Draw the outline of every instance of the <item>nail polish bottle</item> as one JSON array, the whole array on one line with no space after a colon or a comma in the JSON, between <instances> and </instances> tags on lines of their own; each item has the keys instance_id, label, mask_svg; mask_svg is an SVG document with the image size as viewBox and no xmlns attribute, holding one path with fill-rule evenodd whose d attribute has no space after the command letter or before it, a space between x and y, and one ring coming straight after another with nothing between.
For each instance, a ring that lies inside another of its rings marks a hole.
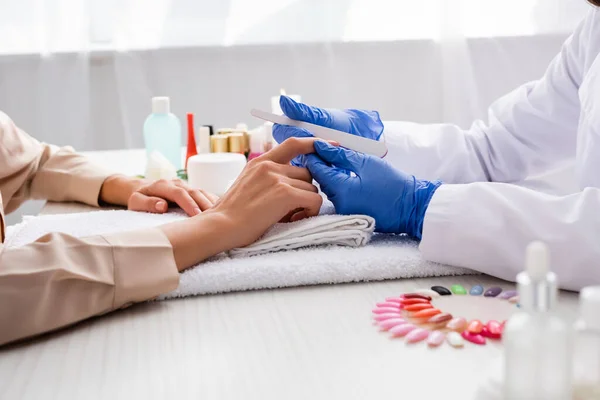
<instances>
[{"instance_id":1,"label":"nail polish bottle","mask_svg":"<svg viewBox=\"0 0 600 400\"><path fill-rule=\"evenodd\" d=\"M557 296L557 279L555 274L549 271L549 250L543 242L533 242L527 247L525 271L517 275L520 309L508 320L503 333L503 343L505 348L504 387L504 398L512 400L572 400L572 335L570 326L553 311Z\"/></svg>"},{"instance_id":2,"label":"nail polish bottle","mask_svg":"<svg viewBox=\"0 0 600 400\"><path fill-rule=\"evenodd\" d=\"M579 301L580 311L579 318L575 325L574 358L574 399L581 400L587 400L600 399L600 286L591 286L583 289L580 294Z\"/></svg>"}]
</instances>

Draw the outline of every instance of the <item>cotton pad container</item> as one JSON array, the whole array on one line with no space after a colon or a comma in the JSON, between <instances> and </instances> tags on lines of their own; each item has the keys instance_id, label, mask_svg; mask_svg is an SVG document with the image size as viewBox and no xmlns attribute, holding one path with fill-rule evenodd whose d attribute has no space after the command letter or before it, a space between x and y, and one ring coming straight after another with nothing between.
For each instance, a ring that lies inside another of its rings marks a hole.
<instances>
[{"instance_id":1,"label":"cotton pad container","mask_svg":"<svg viewBox=\"0 0 600 400\"><path fill-rule=\"evenodd\" d=\"M222 196L243 170L246 164L246 159L243 154L231 153L211 153L207 154L199 154L189 158L187 167L188 183L192 188L202 189L220 196Z\"/></svg>"}]
</instances>

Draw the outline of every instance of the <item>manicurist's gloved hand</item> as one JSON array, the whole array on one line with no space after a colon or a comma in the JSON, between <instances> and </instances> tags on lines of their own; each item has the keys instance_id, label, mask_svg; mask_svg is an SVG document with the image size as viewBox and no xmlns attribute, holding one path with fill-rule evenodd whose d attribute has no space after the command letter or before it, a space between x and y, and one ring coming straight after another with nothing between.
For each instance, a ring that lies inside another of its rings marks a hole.
<instances>
[{"instance_id":1,"label":"manicurist's gloved hand","mask_svg":"<svg viewBox=\"0 0 600 400\"><path fill-rule=\"evenodd\" d=\"M382 159L331 145L324 141L315 141L314 146L316 154L305 155L307 166L314 179L319 183L322 190L333 203L338 214L364 214L372 216L376 221L376 231L388 233L404 233L420 239L422 234L422 227L427 207L436 189L441 185L441 181L432 181L420 180L411 175L399 171ZM346 173L351 170L356 176Z\"/></svg>"},{"instance_id":2,"label":"manicurist's gloved hand","mask_svg":"<svg viewBox=\"0 0 600 400\"><path fill-rule=\"evenodd\" d=\"M299 103L286 96L280 96L280 106L286 116L295 120L306 122L350 133L359 136L375 140L379 140L383 132L384 126L377 111L372 111L353 109L340 110L334 109L326 109L314 107ZM275 124L273 128L273 137L280 143L291 137L310 137L313 135L309 131L295 127L284 125ZM305 157L301 156L291 162L295 165L305 165Z\"/></svg>"}]
</instances>

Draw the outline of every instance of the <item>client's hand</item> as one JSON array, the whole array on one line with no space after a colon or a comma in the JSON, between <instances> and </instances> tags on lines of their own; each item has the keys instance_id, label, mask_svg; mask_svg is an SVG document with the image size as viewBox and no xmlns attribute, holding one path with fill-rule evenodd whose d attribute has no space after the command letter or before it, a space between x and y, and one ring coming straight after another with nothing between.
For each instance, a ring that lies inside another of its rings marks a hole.
<instances>
[{"instance_id":1,"label":"client's hand","mask_svg":"<svg viewBox=\"0 0 600 400\"><path fill-rule=\"evenodd\" d=\"M176 263L180 270L184 269L220 252L248 245L255 241L270 227L287 216L292 220L318 215L322 201L316 187L312 185L312 178L306 169L289 165L290 160L299 155L313 152L315 139L309 138L303 139L291 138L267 153L251 161L224 196L210 209L193 218L161 226L173 247Z\"/></svg>"},{"instance_id":2,"label":"client's hand","mask_svg":"<svg viewBox=\"0 0 600 400\"><path fill-rule=\"evenodd\" d=\"M250 162L226 194L221 198L210 212L221 213L226 216L230 223L236 227L231 234L232 247L241 247L252 243L271 226L282 219L294 221L308 217L318 215L322 202L322 197L318 194L318 190L312 183L312 178L307 169L289 165L290 160L299 154L313 153L314 149L314 139L306 139L290 138L281 145Z\"/></svg>"},{"instance_id":3,"label":"client's hand","mask_svg":"<svg viewBox=\"0 0 600 400\"><path fill-rule=\"evenodd\" d=\"M178 204L188 215L193 216L212 207L219 198L215 195L205 191L192 188L179 179L150 181L115 175L106 179L100 193L100 200L109 204L127 206L129 210L156 213L164 213L168 211L168 203Z\"/></svg>"}]
</instances>

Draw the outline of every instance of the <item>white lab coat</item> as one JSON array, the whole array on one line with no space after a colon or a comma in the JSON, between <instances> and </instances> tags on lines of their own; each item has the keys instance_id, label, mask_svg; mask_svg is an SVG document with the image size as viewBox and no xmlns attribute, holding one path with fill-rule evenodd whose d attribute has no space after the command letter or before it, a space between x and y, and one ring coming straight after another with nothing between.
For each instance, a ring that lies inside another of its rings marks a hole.
<instances>
[{"instance_id":1,"label":"white lab coat","mask_svg":"<svg viewBox=\"0 0 600 400\"><path fill-rule=\"evenodd\" d=\"M387 159L396 167L424 179L440 179L445 183L435 193L426 212L420 249L424 258L431 261L469 268L508 280L514 280L517 273L523 269L525 248L532 240L542 240L549 245L551 253L551 267L557 274L562 288L577 290L588 285L600 283L600 10L594 8L564 45L541 79L524 85L496 101L490 108L488 124L478 120L468 131L452 125L421 125L398 122L385 122L385 136L389 150ZM580 192L566 196L553 196L511 184L532 176L561 166L574 160Z\"/></svg>"}]
</instances>

